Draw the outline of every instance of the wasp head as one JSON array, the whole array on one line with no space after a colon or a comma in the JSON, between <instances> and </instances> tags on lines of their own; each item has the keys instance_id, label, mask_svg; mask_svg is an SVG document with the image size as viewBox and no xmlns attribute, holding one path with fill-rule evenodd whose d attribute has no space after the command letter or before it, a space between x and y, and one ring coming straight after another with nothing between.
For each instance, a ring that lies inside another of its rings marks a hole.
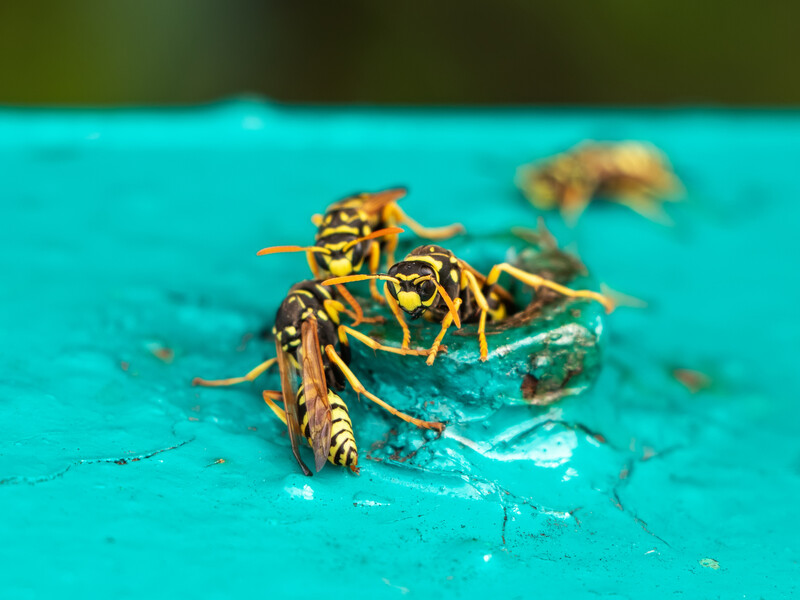
<instances>
[{"instance_id":1,"label":"wasp head","mask_svg":"<svg viewBox=\"0 0 800 600\"><path fill-rule=\"evenodd\" d=\"M393 265L387 274L395 280L388 282L388 289L391 295L397 300L398 304L412 319L416 319L432 306L438 296L436 281L438 281L438 274L431 266L412 261L402 261Z\"/></svg>"},{"instance_id":2,"label":"wasp head","mask_svg":"<svg viewBox=\"0 0 800 600\"><path fill-rule=\"evenodd\" d=\"M315 261L320 268L336 277L346 276L360 271L363 265L366 252L370 243L350 234L335 234L319 240L315 245L323 251L314 253Z\"/></svg>"}]
</instances>

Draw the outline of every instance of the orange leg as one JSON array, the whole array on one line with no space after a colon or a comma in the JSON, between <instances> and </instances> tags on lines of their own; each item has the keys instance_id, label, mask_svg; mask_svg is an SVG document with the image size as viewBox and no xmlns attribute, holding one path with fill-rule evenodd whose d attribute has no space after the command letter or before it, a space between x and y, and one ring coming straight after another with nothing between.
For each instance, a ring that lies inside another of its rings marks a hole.
<instances>
[{"instance_id":1,"label":"orange leg","mask_svg":"<svg viewBox=\"0 0 800 600\"><path fill-rule=\"evenodd\" d=\"M265 402L279 419L285 424L287 423L285 411L276 405L273 400L283 401L283 397L281 391L275 391L265 390L261 393Z\"/></svg>"},{"instance_id":2,"label":"orange leg","mask_svg":"<svg viewBox=\"0 0 800 600\"><path fill-rule=\"evenodd\" d=\"M369 268L371 274L377 274L380 264L380 246L377 242L373 242L370 248L369 255ZM380 304L384 304L385 300L378 291L377 286L377 281L374 279L369 279L369 287L372 298Z\"/></svg>"},{"instance_id":3,"label":"orange leg","mask_svg":"<svg viewBox=\"0 0 800 600\"><path fill-rule=\"evenodd\" d=\"M367 323L385 323L385 318L381 316L371 317L364 317L362 312L362 316L359 320L358 314L344 307L343 303L333 300L325 300L324 304L329 314L343 313L349 316L353 321L353 325L356 326L362 322ZM355 299L351 296L353 303L360 308L360 306ZM337 319L336 321L337 325L339 322Z\"/></svg>"},{"instance_id":4,"label":"orange leg","mask_svg":"<svg viewBox=\"0 0 800 600\"><path fill-rule=\"evenodd\" d=\"M497 281L501 272L505 272L522 282L533 287L536 289L541 286L548 288L570 297L579 297L591 299L596 301L603 305L608 313L612 312L615 307L613 302L605 296L596 292L588 290L574 290L520 269L506 263L501 263L493 267L487 277L486 284L491 285Z\"/></svg>"},{"instance_id":5,"label":"orange leg","mask_svg":"<svg viewBox=\"0 0 800 600\"><path fill-rule=\"evenodd\" d=\"M402 348L407 349L410 347L410 331L397 302L389 291L387 282L384 287L384 294L392 312L402 329L403 333L403 337Z\"/></svg>"},{"instance_id":6,"label":"orange leg","mask_svg":"<svg viewBox=\"0 0 800 600\"><path fill-rule=\"evenodd\" d=\"M426 365L432 365L435 359L442 341L447 331L453 322L453 318L452 313L448 312L442 320L440 332L435 339L429 351L428 357L426 361ZM460 307L461 303L461 299L457 298L454 302L457 311Z\"/></svg>"},{"instance_id":7,"label":"orange leg","mask_svg":"<svg viewBox=\"0 0 800 600\"><path fill-rule=\"evenodd\" d=\"M358 331L344 325L338 327L340 340L344 337L351 336L372 349L397 354L404 355L427 356L430 350L424 349L414 349L400 348L382 345L375 340L365 335Z\"/></svg>"},{"instance_id":8,"label":"orange leg","mask_svg":"<svg viewBox=\"0 0 800 600\"><path fill-rule=\"evenodd\" d=\"M206 380L198 377L193 379L192 385L208 387L221 387L234 385L240 383L253 381L273 365L277 359L273 358L262 363L253 369L244 376L217 380Z\"/></svg>"},{"instance_id":9,"label":"orange leg","mask_svg":"<svg viewBox=\"0 0 800 600\"><path fill-rule=\"evenodd\" d=\"M462 272L467 284L472 292L481 311L478 331L479 339L480 355L481 361L486 361L488 357L488 346L485 331L486 320L489 309L488 303L475 276L469 270L463 270Z\"/></svg>"},{"instance_id":10,"label":"orange leg","mask_svg":"<svg viewBox=\"0 0 800 600\"><path fill-rule=\"evenodd\" d=\"M314 252L310 251L306 251L306 258L314 280L318 280L320 277L320 270L318 265L314 257Z\"/></svg>"},{"instance_id":11,"label":"orange leg","mask_svg":"<svg viewBox=\"0 0 800 600\"><path fill-rule=\"evenodd\" d=\"M397 223L407 226L413 232L420 237L432 240L445 240L465 231L465 229L462 224L458 223L443 227L431 228L425 227L412 219L406 214L395 204L393 207L393 217Z\"/></svg>"},{"instance_id":12,"label":"orange leg","mask_svg":"<svg viewBox=\"0 0 800 600\"><path fill-rule=\"evenodd\" d=\"M335 351L332 345L328 345L325 349L327 356L339 367L354 390L357 394L366 396L370 400L404 421L411 423L421 428L430 429L441 431L446 427L444 423L420 420L398 410L365 389L365 388Z\"/></svg>"}]
</instances>

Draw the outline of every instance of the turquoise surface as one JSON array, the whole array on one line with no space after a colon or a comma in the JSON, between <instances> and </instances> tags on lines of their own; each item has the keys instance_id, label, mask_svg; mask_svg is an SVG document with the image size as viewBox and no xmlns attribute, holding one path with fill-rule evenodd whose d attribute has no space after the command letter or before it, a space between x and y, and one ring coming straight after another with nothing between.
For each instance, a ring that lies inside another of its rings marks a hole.
<instances>
[{"instance_id":1,"label":"turquoise surface","mask_svg":"<svg viewBox=\"0 0 800 600\"><path fill-rule=\"evenodd\" d=\"M0 424L0 577L4 597L228 597L327 594L333 587L353 598L431 597L788 598L798 592L800 465L796 231L800 218L800 114L751 112L490 110L435 111L297 108L242 101L186 111L0 111ZM562 244L573 244L598 281L650 302L646 310L621 309L607 319L603 370L594 389L548 408L509 407L487 417L504 434L480 437L480 420L429 442L410 460L380 442L396 422L347 394L363 457L360 477L330 466L310 479L296 471L281 424L266 410L255 385L227 391L191 388L191 377L239 375L272 351L271 343L241 338L269 321L290 283L307 275L302 256L257 258L254 251L269 244L308 243L313 233L308 217L342 194L403 183L412 190L402 207L429 226L460 220L477 236L535 222L536 214L512 186L516 166L588 139L648 139L666 151L689 191L686 202L668 208L677 226L664 228L613 205L592 205L573 231L548 214L548 224ZM698 369L711 379L710 387L693 394L673 377L674 368Z\"/></svg>"}]
</instances>

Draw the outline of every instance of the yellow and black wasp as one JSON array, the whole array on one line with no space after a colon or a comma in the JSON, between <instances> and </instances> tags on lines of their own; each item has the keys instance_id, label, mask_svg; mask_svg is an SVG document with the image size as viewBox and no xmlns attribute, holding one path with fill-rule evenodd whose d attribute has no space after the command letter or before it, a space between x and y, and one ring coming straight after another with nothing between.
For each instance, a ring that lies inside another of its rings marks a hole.
<instances>
[{"instance_id":1,"label":"yellow and black wasp","mask_svg":"<svg viewBox=\"0 0 800 600\"><path fill-rule=\"evenodd\" d=\"M327 279L322 285L337 285L369 279L385 281L384 294L391 310L403 330L402 348L409 353L418 353L410 348L410 332L401 310L415 319L424 314L428 319L441 323L441 329L428 352L427 364L433 364L443 338L451 324L460 329L462 323L478 322L478 331L481 361L489 358L485 331L487 320L502 321L514 311L513 295L496 283L503 272L534 288L545 287L570 297L589 298L601 303L610 313L615 306L609 298L591 290L574 290L506 263L496 264L486 277L448 250L436 245L425 245L415 249L401 261L391 266L387 274L355 275Z\"/></svg>"},{"instance_id":2,"label":"yellow and black wasp","mask_svg":"<svg viewBox=\"0 0 800 600\"><path fill-rule=\"evenodd\" d=\"M365 389L348 366L350 359L349 337L355 338L373 349L405 354L424 354L425 351L403 350L384 346L355 330L341 323L340 313L353 315L337 298L334 289L327 288L314 281L306 280L292 286L278 309L273 330L276 341L276 357L265 361L244 376L219 380L194 379L193 384L207 386L226 386L254 380L277 362L280 370L281 391L263 391L263 398L277 416L287 425L293 453L304 474L312 474L299 455L298 436L304 436L314 452L316 471L320 470L326 462L347 467L358 473L358 453L347 406L334 390L342 391L347 381L358 395L363 395L392 414L419 427L441 431L444 424L417 419L398 410ZM275 404L276 399L284 404L283 410ZM338 353L334 346L338 340Z\"/></svg>"},{"instance_id":3,"label":"yellow and black wasp","mask_svg":"<svg viewBox=\"0 0 800 600\"><path fill-rule=\"evenodd\" d=\"M444 240L464 231L461 223L438 228L426 228L407 216L396 203L407 194L407 188L399 187L372 193L360 193L345 198L330 205L324 215L313 215L312 222L318 227L314 246L280 246L265 248L259 251L259 255L287 252L305 252L309 266L315 279L319 279L322 274L338 277L360 272L367 260L370 273L376 273L380 267L381 255L385 253L387 267L394 262L394 254L398 241L398 234L404 231L397 225L405 225L418 236L433 240ZM370 282L371 295L379 302L383 301L374 282ZM350 295L345 290L339 290L345 295ZM362 313L357 309L359 317Z\"/></svg>"},{"instance_id":4,"label":"yellow and black wasp","mask_svg":"<svg viewBox=\"0 0 800 600\"><path fill-rule=\"evenodd\" d=\"M534 206L542 210L558 208L568 222L576 222L593 198L602 197L625 206L650 219L665 224L670 224L671 220L660 203L665 200L675 200L682 189L681 183L674 173L666 156L654 146L638 141L604 142L584 141L567 151L550 158L520 167L517 174L517 185Z\"/></svg>"}]
</instances>

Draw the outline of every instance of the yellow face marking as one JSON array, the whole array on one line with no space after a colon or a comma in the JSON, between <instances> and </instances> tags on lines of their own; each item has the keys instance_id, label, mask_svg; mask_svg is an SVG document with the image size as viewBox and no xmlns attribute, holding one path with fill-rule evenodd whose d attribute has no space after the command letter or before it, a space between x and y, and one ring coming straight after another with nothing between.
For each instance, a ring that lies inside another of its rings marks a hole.
<instances>
[{"instance_id":1,"label":"yellow face marking","mask_svg":"<svg viewBox=\"0 0 800 600\"><path fill-rule=\"evenodd\" d=\"M297 329L293 326L289 326L283 329L289 336L296 336L297 334Z\"/></svg>"},{"instance_id":2,"label":"yellow face marking","mask_svg":"<svg viewBox=\"0 0 800 600\"><path fill-rule=\"evenodd\" d=\"M353 266L351 260L345 258L332 260L328 263L328 271L335 277L343 277L351 274Z\"/></svg>"},{"instance_id":3,"label":"yellow face marking","mask_svg":"<svg viewBox=\"0 0 800 600\"><path fill-rule=\"evenodd\" d=\"M419 294L413 292L399 291L397 294L397 300L399 305L405 310L411 312L421 306L421 300Z\"/></svg>"}]
</instances>

